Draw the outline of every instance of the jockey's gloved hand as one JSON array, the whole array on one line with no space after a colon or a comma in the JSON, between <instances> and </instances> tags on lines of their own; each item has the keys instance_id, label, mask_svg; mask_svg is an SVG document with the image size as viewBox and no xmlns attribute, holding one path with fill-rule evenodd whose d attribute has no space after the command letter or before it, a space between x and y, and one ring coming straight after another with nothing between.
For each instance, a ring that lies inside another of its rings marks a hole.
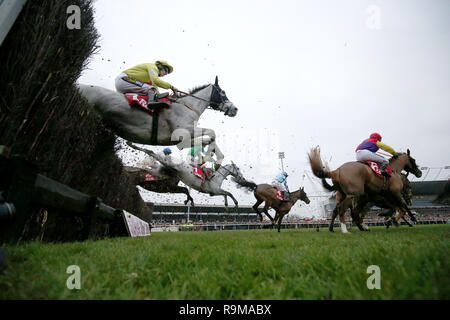
<instances>
[{"instance_id":1,"label":"jockey's gloved hand","mask_svg":"<svg viewBox=\"0 0 450 320\"><path fill-rule=\"evenodd\" d=\"M170 89L173 91L173 95L177 96L178 94L178 89L176 87L172 86Z\"/></svg>"}]
</instances>

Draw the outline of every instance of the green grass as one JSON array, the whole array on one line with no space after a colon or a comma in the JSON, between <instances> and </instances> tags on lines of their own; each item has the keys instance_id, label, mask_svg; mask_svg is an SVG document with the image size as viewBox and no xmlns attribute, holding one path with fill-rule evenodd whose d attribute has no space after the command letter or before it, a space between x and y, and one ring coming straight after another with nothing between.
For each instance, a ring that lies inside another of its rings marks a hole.
<instances>
[{"instance_id":1,"label":"green grass","mask_svg":"<svg viewBox=\"0 0 450 320\"><path fill-rule=\"evenodd\" d=\"M365 233L353 229L351 235L342 235L338 227L334 234L323 228L319 233L312 229L283 230L280 234L274 230L154 233L148 238L117 238L104 241L60 244L31 243L26 245L5 247L9 253L9 264L0 277L0 299L273 299L449 299L450 284L449 246L450 225L435 225L385 229L380 227ZM81 290L69 290L66 286L67 275L66 270L69 265L78 265L81 270ZM369 290L365 284L369 276L366 272L369 265L378 265L381 270L381 290Z\"/></svg>"}]
</instances>

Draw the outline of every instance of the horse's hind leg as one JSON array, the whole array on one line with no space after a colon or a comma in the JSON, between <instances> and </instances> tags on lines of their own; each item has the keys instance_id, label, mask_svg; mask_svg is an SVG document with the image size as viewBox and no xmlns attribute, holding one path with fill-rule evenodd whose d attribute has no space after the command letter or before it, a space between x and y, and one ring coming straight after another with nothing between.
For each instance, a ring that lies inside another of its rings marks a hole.
<instances>
[{"instance_id":1,"label":"horse's hind leg","mask_svg":"<svg viewBox=\"0 0 450 320\"><path fill-rule=\"evenodd\" d=\"M224 195L225 201L225 205L228 206L227 197L228 196L234 201L236 209L237 207L238 209L238 202L233 195L229 192L221 189L220 192L220 194Z\"/></svg>"},{"instance_id":2,"label":"horse's hind leg","mask_svg":"<svg viewBox=\"0 0 450 320\"><path fill-rule=\"evenodd\" d=\"M263 201L259 199L257 199L257 201L253 207L252 207L256 213L257 213L259 217L261 222L263 221L263 217L261 213L259 212L258 207Z\"/></svg>"},{"instance_id":3,"label":"horse's hind leg","mask_svg":"<svg viewBox=\"0 0 450 320\"><path fill-rule=\"evenodd\" d=\"M339 212L340 208L340 206L343 206L343 203L345 199L346 195L339 191L337 191L336 194L336 206L332 213L331 221L329 226L329 230L330 232L334 232L334 222Z\"/></svg>"},{"instance_id":4,"label":"horse's hind leg","mask_svg":"<svg viewBox=\"0 0 450 320\"><path fill-rule=\"evenodd\" d=\"M268 210L270 206L270 204L266 201L265 205L263 209L264 214L269 218L273 225L274 221L274 218L271 217L268 211ZM276 216L275 217L276 219Z\"/></svg>"},{"instance_id":5,"label":"horse's hind leg","mask_svg":"<svg viewBox=\"0 0 450 320\"><path fill-rule=\"evenodd\" d=\"M404 222L410 227L413 227L413 225L407 221L406 217L404 216L401 217Z\"/></svg>"},{"instance_id":6,"label":"horse's hind leg","mask_svg":"<svg viewBox=\"0 0 450 320\"><path fill-rule=\"evenodd\" d=\"M184 202L185 206L190 200L192 206L195 206L193 198L190 196L189 191L186 187L179 187L181 192L182 193L186 194L187 198Z\"/></svg>"},{"instance_id":7,"label":"horse's hind leg","mask_svg":"<svg viewBox=\"0 0 450 320\"><path fill-rule=\"evenodd\" d=\"M341 204L339 208L339 217L341 228L342 233L347 234L351 233L347 230L347 229L345 221L345 213L347 208L346 207L342 201Z\"/></svg>"},{"instance_id":8,"label":"horse's hind leg","mask_svg":"<svg viewBox=\"0 0 450 320\"><path fill-rule=\"evenodd\" d=\"M339 208L339 204L338 206L337 204L332 213L330 225L329 223L329 230L330 232L334 232L334 222L336 217L338 213Z\"/></svg>"},{"instance_id":9,"label":"horse's hind leg","mask_svg":"<svg viewBox=\"0 0 450 320\"><path fill-rule=\"evenodd\" d=\"M364 216L365 214L364 209L367 203L368 202L364 199L361 198L357 201L356 206L352 206L351 211L351 215L352 219L356 224L360 231L370 231L369 227L363 222Z\"/></svg>"}]
</instances>

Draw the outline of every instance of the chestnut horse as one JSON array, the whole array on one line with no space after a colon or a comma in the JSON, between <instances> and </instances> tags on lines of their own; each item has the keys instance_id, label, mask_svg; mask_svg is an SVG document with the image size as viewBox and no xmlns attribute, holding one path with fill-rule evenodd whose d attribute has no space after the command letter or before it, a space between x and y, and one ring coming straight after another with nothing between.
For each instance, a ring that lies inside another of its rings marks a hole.
<instances>
[{"instance_id":1,"label":"chestnut horse","mask_svg":"<svg viewBox=\"0 0 450 320\"><path fill-rule=\"evenodd\" d=\"M348 233L345 223L343 219L346 207L340 204L347 198L351 199L352 203L352 207L355 212L363 209L358 206L358 201L368 194L378 195L382 194L392 206L400 213L390 219L397 225L399 220L404 216L408 209L402 197L403 183L400 174L402 170L413 173L416 177L420 177L422 173L416 164L415 159L411 157L409 149L406 153L400 153L396 156L390 159L390 164L393 171L392 177L386 181L381 177L377 176L368 165L360 162L347 162L334 171L331 171L323 165L320 155L320 149L317 147L311 149L308 155L312 171L315 176L321 179L324 187L331 191L339 191L340 198L337 197L337 207L343 233ZM329 185L326 181L326 177L332 179L333 185Z\"/></svg>"},{"instance_id":2,"label":"chestnut horse","mask_svg":"<svg viewBox=\"0 0 450 320\"><path fill-rule=\"evenodd\" d=\"M266 184L261 184L257 185L253 182L242 179L233 179L237 184L248 189L249 191L253 191L254 195L257 200L253 208L259 216L261 222L263 219L261 213L258 209L259 205L265 202L263 210L264 214L271 220L273 226L277 225L278 229L278 232L280 232L281 223L284 216L288 213L298 200L302 200L307 204L311 203L303 187L296 191L289 193L289 201L282 201L276 198L277 191L272 185ZM276 212L274 219L268 213L269 208L273 208Z\"/></svg>"},{"instance_id":3,"label":"chestnut horse","mask_svg":"<svg viewBox=\"0 0 450 320\"><path fill-rule=\"evenodd\" d=\"M350 208L352 220L361 231L370 231L369 227L363 223L364 213L368 207L375 205L381 208L390 209L386 212L379 214L381 216L391 217L395 212L395 205L392 203L382 195L367 195L359 198L356 207L354 211L352 198L346 198L343 202L342 200L336 201L343 206L343 214ZM410 183L406 175L402 173L401 176L403 184L402 196L405 202L409 205L411 205L411 199L412 195ZM335 219L339 213L339 208L337 205L332 214L329 228L332 233ZM413 214L408 209L408 214L413 222L417 222ZM336 191L336 199L342 199L341 191ZM411 227L413 226L408 222L404 216L401 218ZM339 218L341 222L344 221L344 217L340 216Z\"/></svg>"}]
</instances>

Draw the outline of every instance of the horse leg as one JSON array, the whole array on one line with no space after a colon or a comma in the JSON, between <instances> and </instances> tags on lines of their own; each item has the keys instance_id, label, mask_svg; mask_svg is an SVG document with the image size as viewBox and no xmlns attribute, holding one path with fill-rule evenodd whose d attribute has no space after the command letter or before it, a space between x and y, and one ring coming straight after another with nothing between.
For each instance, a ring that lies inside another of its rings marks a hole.
<instances>
[{"instance_id":1,"label":"horse leg","mask_svg":"<svg viewBox=\"0 0 450 320\"><path fill-rule=\"evenodd\" d=\"M401 217L404 222L410 227L413 227L413 225L407 221L408 220L404 217L406 216L403 216Z\"/></svg>"},{"instance_id":2,"label":"horse leg","mask_svg":"<svg viewBox=\"0 0 450 320\"><path fill-rule=\"evenodd\" d=\"M336 206L333 211L332 214L331 221L329 226L329 230L330 232L334 232L334 222L338 213L339 209L339 205L336 205Z\"/></svg>"},{"instance_id":3,"label":"horse leg","mask_svg":"<svg viewBox=\"0 0 450 320\"><path fill-rule=\"evenodd\" d=\"M280 214L282 213L277 212L276 215L278 215L279 219L278 217L278 223L277 221L278 227L278 232L280 232L281 224L282 220L284 216L285 215Z\"/></svg>"},{"instance_id":4,"label":"horse leg","mask_svg":"<svg viewBox=\"0 0 450 320\"><path fill-rule=\"evenodd\" d=\"M258 207L263 201L258 199L256 203L255 204L254 206L253 204L253 208L260 218L261 223L263 221L263 217L260 212L259 213Z\"/></svg>"},{"instance_id":5,"label":"horse leg","mask_svg":"<svg viewBox=\"0 0 450 320\"><path fill-rule=\"evenodd\" d=\"M417 223L417 220L414 215L410 210L406 204L405 202L405 205L408 215L411 219L413 222Z\"/></svg>"},{"instance_id":6,"label":"horse leg","mask_svg":"<svg viewBox=\"0 0 450 320\"><path fill-rule=\"evenodd\" d=\"M352 220L357 226L360 231L365 231L361 223L362 220L359 213L356 209L351 208L351 214Z\"/></svg>"},{"instance_id":7,"label":"horse leg","mask_svg":"<svg viewBox=\"0 0 450 320\"><path fill-rule=\"evenodd\" d=\"M235 204L235 207L238 208L238 202L233 195L229 192L225 191L227 194L227 195L231 197Z\"/></svg>"},{"instance_id":8,"label":"horse leg","mask_svg":"<svg viewBox=\"0 0 450 320\"><path fill-rule=\"evenodd\" d=\"M352 219L357 225L360 231L370 231L369 227L365 224L363 222L364 217L365 213L364 209L367 204L367 200L365 199L360 198L357 202L356 206L351 208L351 213Z\"/></svg>"},{"instance_id":9,"label":"horse leg","mask_svg":"<svg viewBox=\"0 0 450 320\"><path fill-rule=\"evenodd\" d=\"M333 211L330 224L329 226L329 230L330 232L334 232L334 222L340 210L340 207L344 205L344 201L346 197L347 196L343 193L339 191L337 191L336 194L336 206L334 210Z\"/></svg>"},{"instance_id":10,"label":"horse leg","mask_svg":"<svg viewBox=\"0 0 450 320\"><path fill-rule=\"evenodd\" d=\"M274 228L277 223L277 222L280 218L279 213L280 212L276 211L274 218L272 221L272 229Z\"/></svg>"},{"instance_id":11,"label":"horse leg","mask_svg":"<svg viewBox=\"0 0 450 320\"><path fill-rule=\"evenodd\" d=\"M341 228L342 233L347 234L351 233L347 230L347 228L345 222L345 213L347 208L345 207L343 201L339 209L339 217ZM352 197L352 204L354 199Z\"/></svg>"},{"instance_id":12,"label":"horse leg","mask_svg":"<svg viewBox=\"0 0 450 320\"><path fill-rule=\"evenodd\" d=\"M216 137L215 131L211 129L205 128L200 128L198 127L194 128L194 133L201 131L201 136L198 136L194 134L194 138L191 140L191 144L194 145L201 145L205 147L208 146L208 148L206 152L207 155L210 155L212 151L213 152L215 153L217 157L216 164L220 167L221 164L224 158L223 154L217 145L215 141ZM217 167L216 170L218 169Z\"/></svg>"},{"instance_id":13,"label":"horse leg","mask_svg":"<svg viewBox=\"0 0 450 320\"><path fill-rule=\"evenodd\" d=\"M266 201L265 205L263 209L264 214L267 216L272 223L273 225L274 221L274 218L271 217L268 211L269 207L270 209L270 204ZM275 217L276 219L276 216Z\"/></svg>"},{"instance_id":14,"label":"horse leg","mask_svg":"<svg viewBox=\"0 0 450 320\"><path fill-rule=\"evenodd\" d=\"M190 200L192 206L195 206L193 198L190 196L189 191L186 187L177 187L181 189L178 189L182 191L180 192L183 193L187 195L187 199L184 202L185 206Z\"/></svg>"},{"instance_id":15,"label":"horse leg","mask_svg":"<svg viewBox=\"0 0 450 320\"><path fill-rule=\"evenodd\" d=\"M219 166L220 167L224 158L224 154L221 151L216 142L216 141L213 140L209 145L207 150L205 154L210 155L212 151L213 152L214 152L217 158L217 160L215 161L218 167L215 168L217 171Z\"/></svg>"},{"instance_id":16,"label":"horse leg","mask_svg":"<svg viewBox=\"0 0 450 320\"><path fill-rule=\"evenodd\" d=\"M231 193L222 189L218 189L220 190L216 193L210 193L216 195L220 195L224 196L225 204L226 209L228 206L227 196L231 197L235 204L236 208L238 208L238 203L237 201Z\"/></svg>"},{"instance_id":17,"label":"horse leg","mask_svg":"<svg viewBox=\"0 0 450 320\"><path fill-rule=\"evenodd\" d=\"M228 206L227 195L225 194L223 194L225 203L224 204L227 209L226 209L228 212Z\"/></svg>"}]
</instances>

